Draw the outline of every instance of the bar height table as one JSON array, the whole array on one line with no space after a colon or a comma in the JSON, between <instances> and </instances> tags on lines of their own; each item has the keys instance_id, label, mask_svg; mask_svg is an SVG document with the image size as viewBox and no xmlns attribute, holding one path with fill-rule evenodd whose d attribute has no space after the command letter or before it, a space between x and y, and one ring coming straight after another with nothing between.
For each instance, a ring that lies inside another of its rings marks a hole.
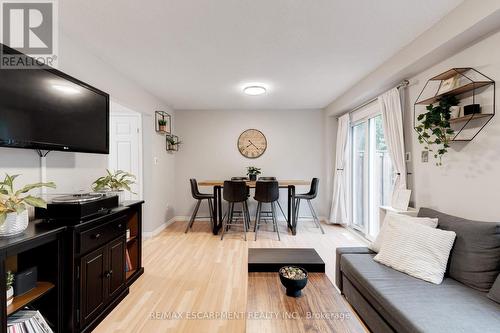
<instances>
[{"instance_id":1,"label":"bar height table","mask_svg":"<svg viewBox=\"0 0 500 333\"><path fill-rule=\"evenodd\" d=\"M296 186L309 186L312 181L302 180L278 180L279 188L288 188L287 203L288 201L287 213L288 227L291 231L293 235L296 235L297 219L295 215L295 190ZM213 231L214 235L217 235L222 226L223 215L222 210L222 190L224 181L216 180L207 180L198 182L198 186L213 187L214 198L213 213L214 222ZM245 181L250 188L255 188L257 182L253 181Z\"/></svg>"}]
</instances>

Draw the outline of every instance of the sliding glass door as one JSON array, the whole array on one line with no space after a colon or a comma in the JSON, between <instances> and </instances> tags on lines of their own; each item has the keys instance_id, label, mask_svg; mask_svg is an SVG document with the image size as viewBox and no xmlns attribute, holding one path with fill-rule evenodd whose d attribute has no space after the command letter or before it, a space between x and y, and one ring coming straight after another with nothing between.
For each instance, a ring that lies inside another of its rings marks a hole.
<instances>
[{"instance_id":1,"label":"sliding glass door","mask_svg":"<svg viewBox=\"0 0 500 333\"><path fill-rule=\"evenodd\" d=\"M379 221L379 206L390 204L394 179L394 174L391 161L387 151L387 146L385 142L382 121L382 116L378 113L371 113L371 114L353 123L351 130L351 186L350 191L351 195L352 219L352 226L363 233L369 238L375 237L378 233L380 224Z\"/></svg>"}]
</instances>

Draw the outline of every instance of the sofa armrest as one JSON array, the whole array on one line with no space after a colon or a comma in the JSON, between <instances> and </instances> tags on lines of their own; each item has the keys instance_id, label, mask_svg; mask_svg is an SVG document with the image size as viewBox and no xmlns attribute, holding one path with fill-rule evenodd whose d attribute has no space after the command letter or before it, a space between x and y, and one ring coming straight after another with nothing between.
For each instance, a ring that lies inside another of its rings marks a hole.
<instances>
[{"instance_id":1,"label":"sofa armrest","mask_svg":"<svg viewBox=\"0 0 500 333\"><path fill-rule=\"evenodd\" d=\"M335 282L337 286L341 292L342 294L342 274L340 264L342 255L345 254L371 254L376 253L366 247L338 247L340 248L336 248L336 267Z\"/></svg>"}]
</instances>

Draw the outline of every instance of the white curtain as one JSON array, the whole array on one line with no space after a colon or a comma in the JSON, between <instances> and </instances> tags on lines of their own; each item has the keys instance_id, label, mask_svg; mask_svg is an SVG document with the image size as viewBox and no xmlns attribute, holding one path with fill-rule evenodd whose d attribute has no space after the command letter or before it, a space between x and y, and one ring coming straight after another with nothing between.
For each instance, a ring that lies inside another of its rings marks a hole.
<instances>
[{"instance_id":1,"label":"white curtain","mask_svg":"<svg viewBox=\"0 0 500 333\"><path fill-rule=\"evenodd\" d=\"M387 145L390 158L391 158L396 176L394 190L407 189L406 178L406 166L403 127L403 117L399 92L398 88L394 88L379 96L378 99L379 106L382 114L385 141Z\"/></svg>"},{"instance_id":2,"label":"white curtain","mask_svg":"<svg viewBox=\"0 0 500 333\"><path fill-rule=\"evenodd\" d=\"M330 216L330 223L346 224L348 223L347 208L347 182L345 169L346 165L346 150L348 142L349 126L350 114L345 114L339 118L338 123L335 165L333 195L333 199Z\"/></svg>"}]
</instances>

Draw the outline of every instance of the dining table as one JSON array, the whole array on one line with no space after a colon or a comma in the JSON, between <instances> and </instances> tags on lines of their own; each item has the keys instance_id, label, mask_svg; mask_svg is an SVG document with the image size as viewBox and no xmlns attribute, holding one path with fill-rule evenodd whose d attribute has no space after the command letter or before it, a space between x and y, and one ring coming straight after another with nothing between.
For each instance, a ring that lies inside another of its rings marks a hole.
<instances>
[{"instance_id":1,"label":"dining table","mask_svg":"<svg viewBox=\"0 0 500 333\"><path fill-rule=\"evenodd\" d=\"M295 208L296 203L295 196L296 186L310 186L311 182L310 180L277 180L280 188L288 190L287 195L287 225L293 235L296 235L297 223L297 216L295 216L296 209ZM214 235L217 235L222 226L223 218L224 218L222 208L222 195L224 180L206 180L198 182L198 186L203 187L213 187L214 200L213 211L213 217L214 221L212 230ZM247 180L246 183L249 188L255 188L256 184L256 181Z\"/></svg>"}]
</instances>

